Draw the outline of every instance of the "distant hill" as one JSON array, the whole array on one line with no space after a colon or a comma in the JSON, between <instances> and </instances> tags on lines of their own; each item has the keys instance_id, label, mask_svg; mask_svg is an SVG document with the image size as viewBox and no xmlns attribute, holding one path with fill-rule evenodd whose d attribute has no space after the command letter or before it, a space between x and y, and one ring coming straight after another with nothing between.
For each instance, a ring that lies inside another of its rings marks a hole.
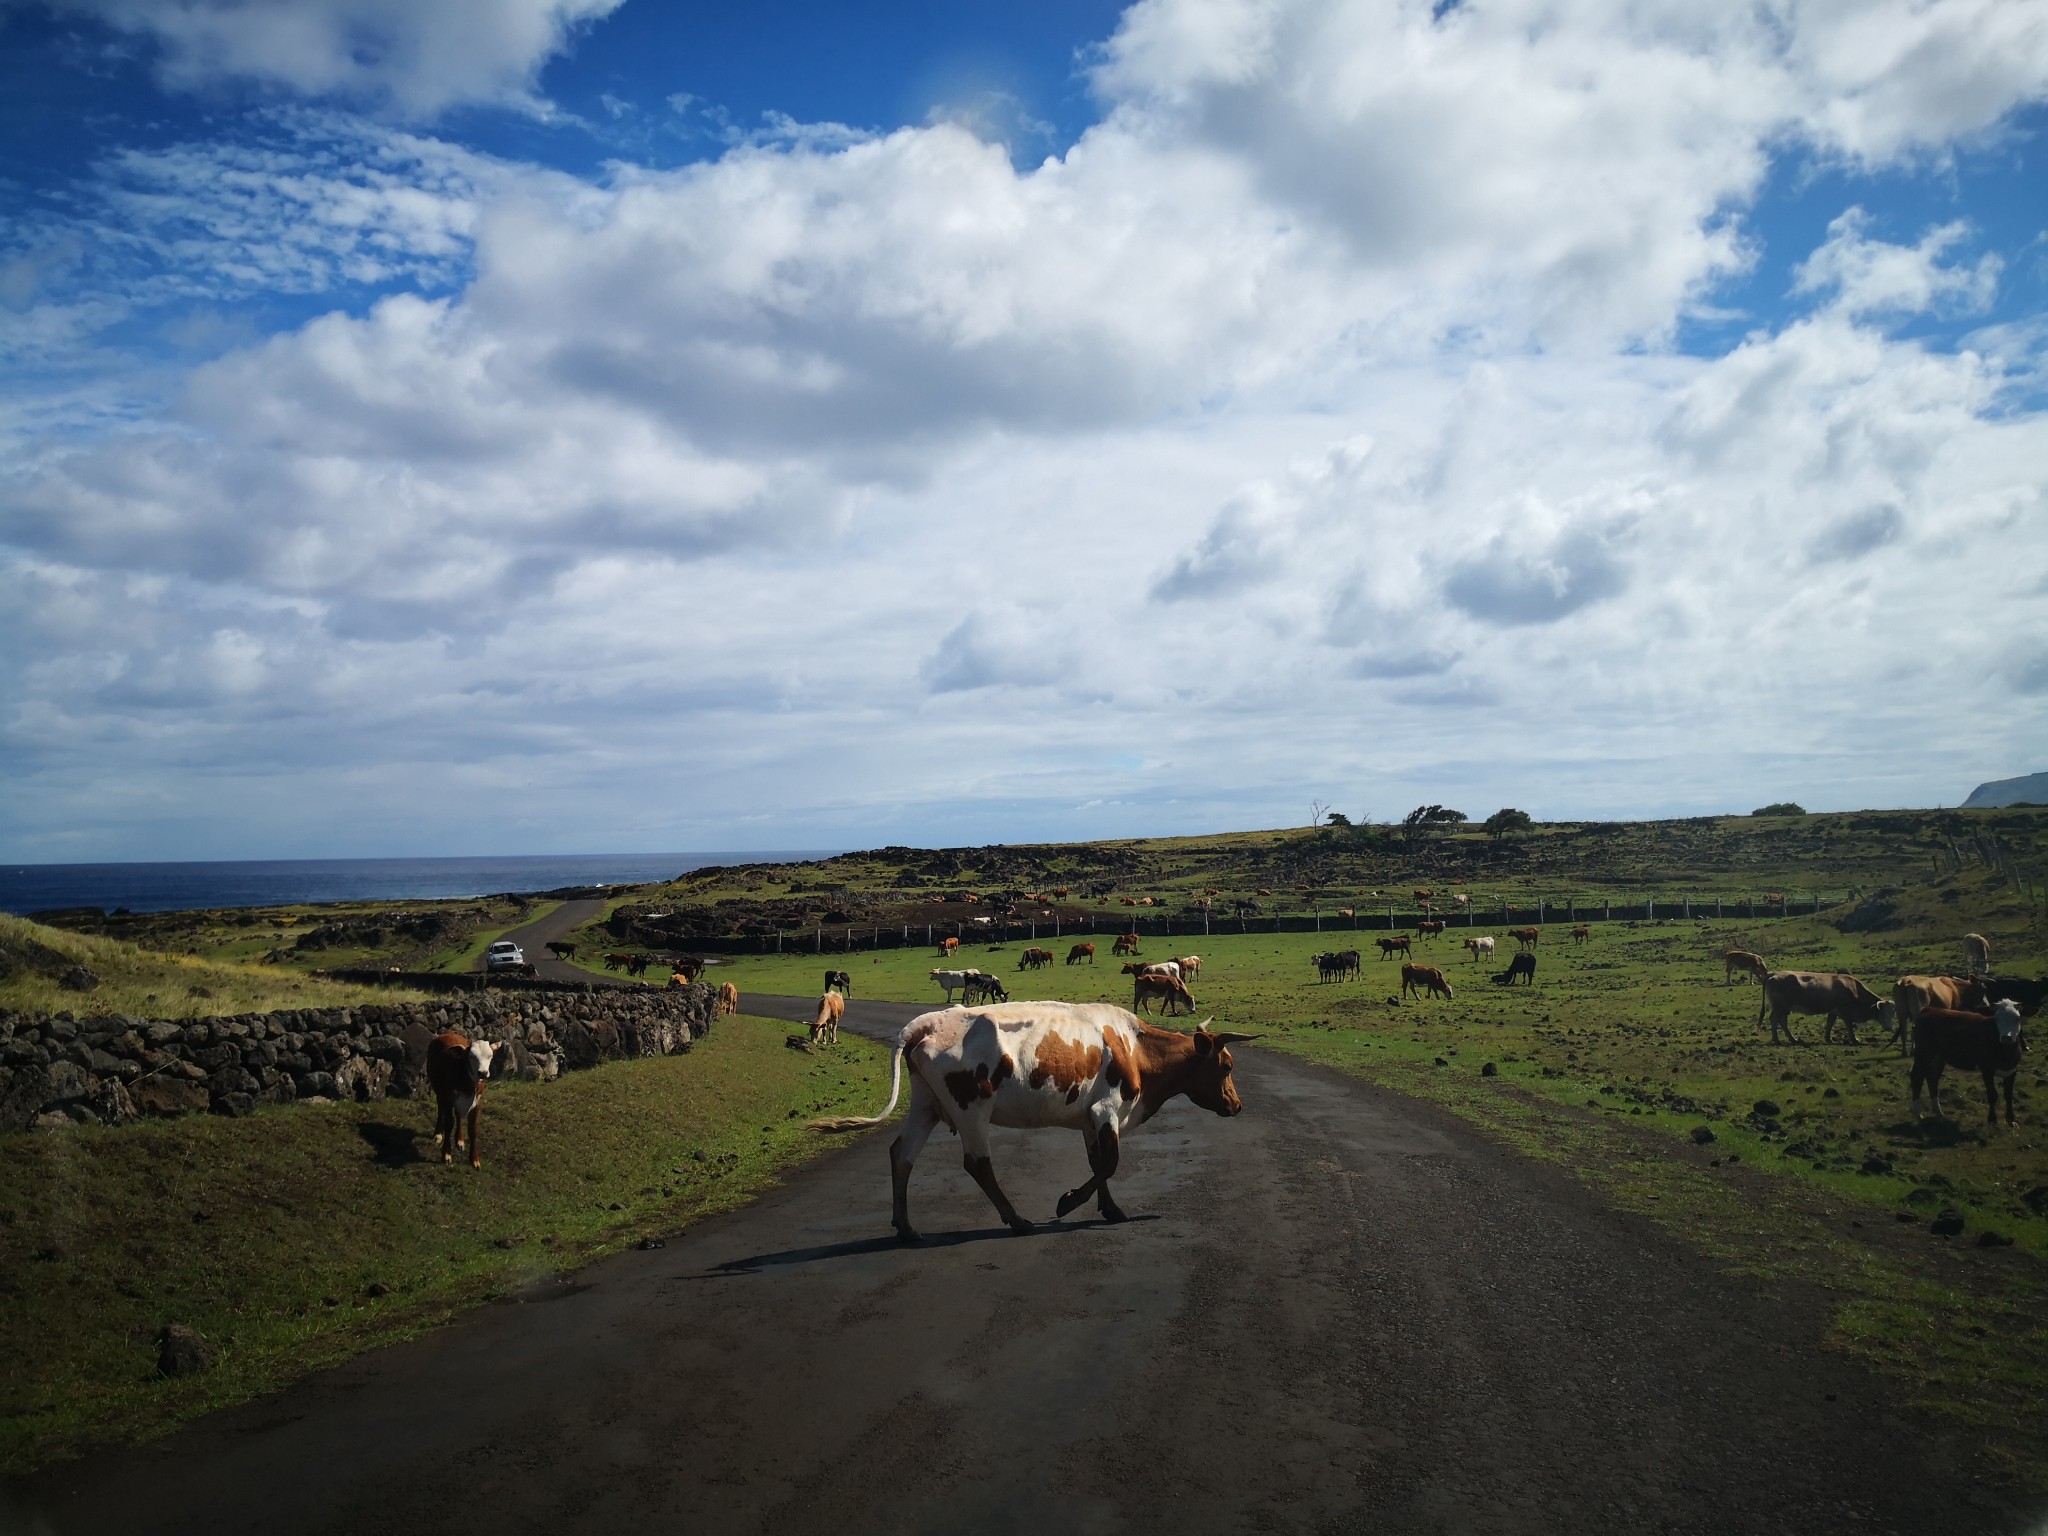
<instances>
[{"instance_id":1,"label":"distant hill","mask_svg":"<svg viewBox=\"0 0 2048 1536\"><path fill-rule=\"evenodd\" d=\"M1980 784L1963 802L1963 808L1994 808L2022 804L2048 805L2048 772L2038 772L2030 775Z\"/></svg>"}]
</instances>

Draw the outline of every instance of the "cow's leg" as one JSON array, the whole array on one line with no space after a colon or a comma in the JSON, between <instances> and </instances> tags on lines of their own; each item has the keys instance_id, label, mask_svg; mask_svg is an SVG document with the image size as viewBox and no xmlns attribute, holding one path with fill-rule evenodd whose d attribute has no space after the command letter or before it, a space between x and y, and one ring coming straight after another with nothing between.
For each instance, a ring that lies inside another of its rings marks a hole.
<instances>
[{"instance_id":1,"label":"cow's leg","mask_svg":"<svg viewBox=\"0 0 2048 1536\"><path fill-rule=\"evenodd\" d=\"M1117 1205L1110 1193L1109 1182L1116 1170L1119 1160L1119 1141L1114 1128L1104 1126L1098 1130L1090 1150L1091 1162L1097 1187L1096 1198L1099 1214L1108 1222L1121 1222L1126 1219L1125 1214Z\"/></svg>"},{"instance_id":2,"label":"cow's leg","mask_svg":"<svg viewBox=\"0 0 2048 1536\"><path fill-rule=\"evenodd\" d=\"M1916 1121L1923 1117L1922 1093L1928 1073L1917 1056L1913 1063L1910 1074L1910 1089L1911 1113Z\"/></svg>"},{"instance_id":3,"label":"cow's leg","mask_svg":"<svg viewBox=\"0 0 2048 1536\"><path fill-rule=\"evenodd\" d=\"M2013 1104L2014 1084L2017 1071L2004 1074L2003 1080L2006 1114L2006 1122L2009 1127L2016 1125ZM1993 1117L1995 1124L1995 1107Z\"/></svg>"},{"instance_id":4,"label":"cow's leg","mask_svg":"<svg viewBox=\"0 0 2048 1536\"><path fill-rule=\"evenodd\" d=\"M900 1240L907 1242L919 1241L919 1235L910 1224L907 1208L907 1189L914 1162L939 1119L937 1108L921 1081L913 1075L912 1091L903 1130L889 1148L892 1183L892 1223Z\"/></svg>"},{"instance_id":5,"label":"cow's leg","mask_svg":"<svg viewBox=\"0 0 2048 1536\"><path fill-rule=\"evenodd\" d=\"M1033 1231L1035 1225L1019 1215L999 1186L993 1171L986 1117L971 1110L960 1116L956 1123L963 1147L963 1166L991 1202L1000 1218L1017 1234Z\"/></svg>"},{"instance_id":6,"label":"cow's leg","mask_svg":"<svg viewBox=\"0 0 2048 1536\"><path fill-rule=\"evenodd\" d=\"M452 1162L455 1137L454 1126L454 1109L452 1096L438 1096L437 1108L436 1137L441 1153L441 1162Z\"/></svg>"},{"instance_id":7,"label":"cow's leg","mask_svg":"<svg viewBox=\"0 0 2048 1536\"><path fill-rule=\"evenodd\" d=\"M1989 1128L1995 1131L1998 1122L1997 1115L1997 1093L1995 1068L1988 1066L1981 1070L1987 1102L1987 1123Z\"/></svg>"},{"instance_id":8,"label":"cow's leg","mask_svg":"<svg viewBox=\"0 0 2048 1536\"><path fill-rule=\"evenodd\" d=\"M479 1169L481 1165L479 1134L480 1110L480 1100L473 1101L467 1119L467 1129L469 1160L473 1169Z\"/></svg>"}]
</instances>

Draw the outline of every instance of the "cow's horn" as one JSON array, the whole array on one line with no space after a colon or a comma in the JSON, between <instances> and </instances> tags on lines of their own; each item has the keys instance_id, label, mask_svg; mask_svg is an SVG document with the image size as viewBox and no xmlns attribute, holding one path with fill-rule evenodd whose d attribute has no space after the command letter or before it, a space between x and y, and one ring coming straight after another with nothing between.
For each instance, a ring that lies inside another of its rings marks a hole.
<instances>
[{"instance_id":1,"label":"cow's horn","mask_svg":"<svg viewBox=\"0 0 2048 1536\"><path fill-rule=\"evenodd\" d=\"M1213 1036L1219 1046L1226 1046L1230 1044L1254 1041L1262 1037L1258 1034L1231 1032L1222 1032Z\"/></svg>"}]
</instances>

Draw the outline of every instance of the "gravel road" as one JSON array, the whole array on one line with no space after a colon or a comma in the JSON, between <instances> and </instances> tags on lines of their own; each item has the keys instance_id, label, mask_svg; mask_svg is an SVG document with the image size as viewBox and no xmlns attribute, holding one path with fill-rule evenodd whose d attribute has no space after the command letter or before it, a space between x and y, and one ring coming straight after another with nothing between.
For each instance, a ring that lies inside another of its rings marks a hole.
<instances>
[{"instance_id":1,"label":"gravel road","mask_svg":"<svg viewBox=\"0 0 2048 1536\"><path fill-rule=\"evenodd\" d=\"M1640 1219L1616 1214L1565 1174L1506 1152L1435 1108L1251 1046L1237 1051L1245 1114L1230 1122L1177 1103L1127 1142L1117 1192L1132 1221L1110 1228L1089 1212L1018 1238L999 1226L942 1134L928 1147L910 1194L926 1243L906 1249L888 1237L887 1129L832 1151L747 1208L703 1222L657 1251L632 1252L139 1449L100 1454L14 1488L52 1532L525 1531L1140 1532L2002 1532L2028 1529L2040 1505L1986 1481L1966 1433L1905 1406L1898 1389L1815 1345L1823 1317L1816 1297L1763 1297ZM998 1131L995 1167L1022 1211L1040 1222L1086 1168L1078 1136ZM919 1009L856 1000L848 1026L884 1038ZM811 999L748 997L748 1012L807 1019Z\"/></svg>"}]
</instances>

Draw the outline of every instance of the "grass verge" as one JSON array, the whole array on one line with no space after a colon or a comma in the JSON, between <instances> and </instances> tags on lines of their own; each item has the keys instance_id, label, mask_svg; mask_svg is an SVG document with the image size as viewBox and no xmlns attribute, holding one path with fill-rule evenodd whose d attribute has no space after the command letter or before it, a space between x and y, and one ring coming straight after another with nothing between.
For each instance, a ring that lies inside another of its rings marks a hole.
<instances>
[{"instance_id":1,"label":"grass verge","mask_svg":"<svg viewBox=\"0 0 2048 1536\"><path fill-rule=\"evenodd\" d=\"M851 1036L829 1057L786 1050L791 1025L741 1016L723 1021L688 1055L611 1064L545 1084L494 1084L482 1120L483 1170L431 1161L431 1101L282 1107L239 1121L209 1117L12 1136L0 1141L0 1348L10 1364L0 1391L0 1471L15 1475L102 1442L153 1437L194 1416L268 1391L369 1348L404 1339L480 1302L741 1203L828 1144L803 1128L812 1115L871 1111L888 1069L881 1049ZM194 1328L221 1352L211 1371L167 1381L155 1375L155 1334L171 1322Z\"/></svg>"}]
</instances>

